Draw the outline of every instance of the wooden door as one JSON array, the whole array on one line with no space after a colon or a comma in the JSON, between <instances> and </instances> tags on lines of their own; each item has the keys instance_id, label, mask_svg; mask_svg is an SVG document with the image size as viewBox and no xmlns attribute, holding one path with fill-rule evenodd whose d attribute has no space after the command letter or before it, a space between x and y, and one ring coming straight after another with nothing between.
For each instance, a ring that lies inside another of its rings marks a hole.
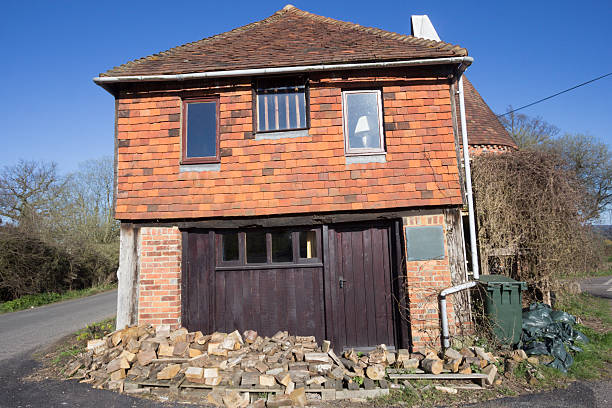
<instances>
[{"instance_id":1,"label":"wooden door","mask_svg":"<svg viewBox=\"0 0 612 408\"><path fill-rule=\"evenodd\" d=\"M395 346L395 337L392 288L392 268L390 244L391 239L390 226L373 224L349 227L337 226L329 229L329 275L326 281L330 291L331 299L334 303L331 329L334 346L337 350L353 347L367 347L383 344Z\"/></svg>"},{"instance_id":2,"label":"wooden door","mask_svg":"<svg viewBox=\"0 0 612 408\"><path fill-rule=\"evenodd\" d=\"M191 331L200 330L205 333L255 330L262 336L272 336L278 331L288 331L293 335L314 335L320 343L325 337L325 329L323 273L323 266L321 262L250 266L246 265L224 266L217 265L216 256L220 240L215 239L215 231L191 231L183 233L182 317L183 325Z\"/></svg>"}]
</instances>

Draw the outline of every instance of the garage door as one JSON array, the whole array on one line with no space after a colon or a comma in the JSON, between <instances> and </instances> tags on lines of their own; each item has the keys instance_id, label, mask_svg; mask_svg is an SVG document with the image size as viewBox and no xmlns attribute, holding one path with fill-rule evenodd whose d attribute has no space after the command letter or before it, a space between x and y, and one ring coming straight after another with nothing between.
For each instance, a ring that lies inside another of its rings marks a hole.
<instances>
[{"instance_id":1,"label":"garage door","mask_svg":"<svg viewBox=\"0 0 612 408\"><path fill-rule=\"evenodd\" d=\"M271 336L280 330L286 330L295 335L315 335L320 342L325 338L323 271L320 229L286 230L280 229L265 231L192 231L183 234L184 259L183 288L183 325L190 330L215 331L229 332L237 329L242 332L248 329L256 330L260 335Z\"/></svg>"},{"instance_id":2,"label":"garage door","mask_svg":"<svg viewBox=\"0 0 612 408\"><path fill-rule=\"evenodd\" d=\"M347 347L368 347L383 343L389 346L396 344L393 286L393 274L392 227L387 224L354 224L295 229L189 231L183 233L182 319L185 328L206 332L254 329L263 336L271 336L280 330L286 330L295 335L315 335L318 342L329 338L337 351Z\"/></svg>"}]
</instances>

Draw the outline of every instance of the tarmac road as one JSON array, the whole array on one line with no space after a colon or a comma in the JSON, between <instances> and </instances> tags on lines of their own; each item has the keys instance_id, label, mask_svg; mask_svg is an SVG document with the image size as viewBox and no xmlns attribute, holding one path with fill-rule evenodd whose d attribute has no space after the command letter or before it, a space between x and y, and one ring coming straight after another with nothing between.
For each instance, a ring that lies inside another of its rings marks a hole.
<instances>
[{"instance_id":1,"label":"tarmac road","mask_svg":"<svg viewBox=\"0 0 612 408\"><path fill-rule=\"evenodd\" d=\"M49 344L92 323L114 316L116 312L117 296L117 290L81 298L52 304L36 308L0 315L0 361L30 350Z\"/></svg>"},{"instance_id":2,"label":"tarmac road","mask_svg":"<svg viewBox=\"0 0 612 408\"><path fill-rule=\"evenodd\" d=\"M603 298L612 299L612 276L605 276L603 277L593 278L580 282L581 289L595 296L601 297Z\"/></svg>"}]
</instances>

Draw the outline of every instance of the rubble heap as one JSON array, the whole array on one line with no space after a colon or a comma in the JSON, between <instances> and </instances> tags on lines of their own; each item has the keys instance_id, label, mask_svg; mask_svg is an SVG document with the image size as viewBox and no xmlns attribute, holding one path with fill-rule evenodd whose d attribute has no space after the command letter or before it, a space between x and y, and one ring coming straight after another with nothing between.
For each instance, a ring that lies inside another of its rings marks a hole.
<instances>
[{"instance_id":1,"label":"rubble heap","mask_svg":"<svg viewBox=\"0 0 612 408\"><path fill-rule=\"evenodd\" d=\"M233 407L260 406L304 406L309 398L330 399L368 397L388 393L389 388L399 387L397 381L421 373L428 375L446 373L470 374L473 365L483 370L471 378L493 384L496 373L495 358L477 347L456 351L448 348L442 360L434 351L426 354L410 353L406 350L389 351L383 344L365 354L351 349L339 357L333 350L329 341L324 341L319 347L314 336L292 336L283 330L270 337L261 337L254 331L204 334L200 332L189 332L184 327L173 331L166 324L155 328L148 326L131 327L111 333L101 339L89 340L87 350L79 355L67 366L66 375L97 387L131 393L147 392L153 387L167 387L176 389L197 388L207 393L207 402L219 406ZM257 398L267 394L267 400Z\"/></svg>"}]
</instances>

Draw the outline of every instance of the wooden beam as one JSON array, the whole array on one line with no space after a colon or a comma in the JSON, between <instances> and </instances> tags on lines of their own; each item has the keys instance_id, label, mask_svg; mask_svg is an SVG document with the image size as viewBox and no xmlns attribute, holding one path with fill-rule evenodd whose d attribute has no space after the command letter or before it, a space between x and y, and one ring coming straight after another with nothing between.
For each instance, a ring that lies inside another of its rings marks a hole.
<instances>
[{"instance_id":1,"label":"wooden beam","mask_svg":"<svg viewBox=\"0 0 612 408\"><path fill-rule=\"evenodd\" d=\"M248 228L262 228L292 226L306 226L330 224L348 222L385 221L417 215L440 214L440 208L456 208L454 207L444 207L420 208L411 208L363 212L316 213L315 214L299 215L225 218L203 219L178 219L154 221L146 220L133 222L140 227L167 227L176 226L181 229Z\"/></svg>"},{"instance_id":2,"label":"wooden beam","mask_svg":"<svg viewBox=\"0 0 612 408\"><path fill-rule=\"evenodd\" d=\"M118 281L117 311L116 328L120 329L137 324L138 296L138 235L139 229L132 224L128 223L121 223L120 230L120 252L119 267L117 271Z\"/></svg>"}]
</instances>

